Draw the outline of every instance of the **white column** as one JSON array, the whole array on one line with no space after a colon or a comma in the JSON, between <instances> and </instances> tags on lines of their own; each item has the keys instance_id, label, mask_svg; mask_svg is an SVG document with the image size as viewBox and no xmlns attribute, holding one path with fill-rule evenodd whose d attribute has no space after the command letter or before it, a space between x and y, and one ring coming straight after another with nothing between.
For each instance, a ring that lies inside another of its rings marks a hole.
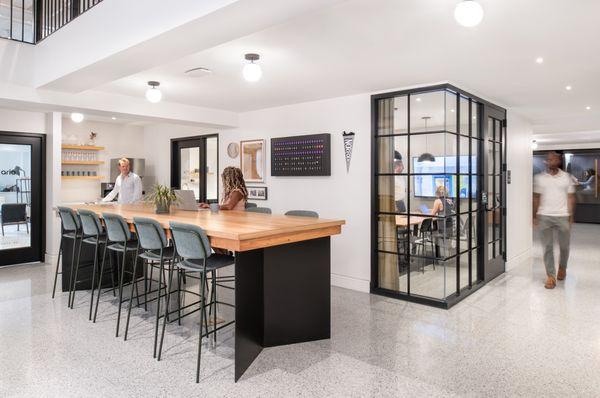
<instances>
[{"instance_id":1,"label":"white column","mask_svg":"<svg viewBox=\"0 0 600 398\"><path fill-rule=\"evenodd\" d=\"M46 114L46 129L47 133L46 150L46 155L47 159L46 166L46 262L52 261L58 254L60 239L60 221L54 209L60 203L61 179L61 154L62 132L62 112L52 112Z\"/></svg>"}]
</instances>

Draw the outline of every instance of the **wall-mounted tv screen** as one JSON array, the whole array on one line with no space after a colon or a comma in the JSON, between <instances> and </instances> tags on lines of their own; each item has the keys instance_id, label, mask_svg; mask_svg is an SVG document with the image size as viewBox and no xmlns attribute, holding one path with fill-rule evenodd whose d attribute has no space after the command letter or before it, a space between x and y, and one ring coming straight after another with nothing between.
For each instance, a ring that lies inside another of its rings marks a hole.
<instances>
[{"instance_id":1,"label":"wall-mounted tv screen","mask_svg":"<svg viewBox=\"0 0 600 398\"><path fill-rule=\"evenodd\" d=\"M438 186L446 186L449 197L456 197L456 176L451 174L456 173L456 156L436 156L435 162L419 162L417 157L413 157L413 168L412 173L417 174L430 174L428 175L417 175L413 176L414 195L417 197L436 197L435 193ZM469 175L459 175L459 198L467 198L469 194ZM460 173L468 174L469 166L469 156L460 156ZM471 197L475 197L477 190L477 176L471 176ZM471 163L476 166L477 156L471 156Z\"/></svg>"}]
</instances>

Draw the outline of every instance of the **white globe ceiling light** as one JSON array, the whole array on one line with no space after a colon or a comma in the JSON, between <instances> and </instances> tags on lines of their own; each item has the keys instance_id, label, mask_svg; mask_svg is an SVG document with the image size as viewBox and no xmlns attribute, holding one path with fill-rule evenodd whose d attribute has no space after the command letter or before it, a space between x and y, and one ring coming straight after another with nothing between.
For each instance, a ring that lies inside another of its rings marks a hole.
<instances>
[{"instance_id":1,"label":"white globe ceiling light","mask_svg":"<svg viewBox=\"0 0 600 398\"><path fill-rule=\"evenodd\" d=\"M251 62L244 66L243 71L243 75L245 80L249 82L255 82L261 79L262 75L262 70L260 65L254 63L254 61L258 61L260 58L259 54L250 53L245 55L245 59Z\"/></svg>"},{"instance_id":2,"label":"white globe ceiling light","mask_svg":"<svg viewBox=\"0 0 600 398\"><path fill-rule=\"evenodd\" d=\"M157 88L160 84L159 82L155 81L149 81L148 84L150 87L146 92L145 96L148 101L152 103L157 103L161 101L162 97L162 92Z\"/></svg>"},{"instance_id":3,"label":"white globe ceiling light","mask_svg":"<svg viewBox=\"0 0 600 398\"><path fill-rule=\"evenodd\" d=\"M481 5L477 1L473 0L464 0L457 4L455 9L454 16L457 22L461 25L465 27L473 27L478 25L482 20L484 15L484 11Z\"/></svg>"},{"instance_id":4,"label":"white globe ceiling light","mask_svg":"<svg viewBox=\"0 0 600 398\"><path fill-rule=\"evenodd\" d=\"M78 113L74 112L76 113L71 113L71 120L75 123L80 123L84 120L84 116L82 113Z\"/></svg>"}]
</instances>

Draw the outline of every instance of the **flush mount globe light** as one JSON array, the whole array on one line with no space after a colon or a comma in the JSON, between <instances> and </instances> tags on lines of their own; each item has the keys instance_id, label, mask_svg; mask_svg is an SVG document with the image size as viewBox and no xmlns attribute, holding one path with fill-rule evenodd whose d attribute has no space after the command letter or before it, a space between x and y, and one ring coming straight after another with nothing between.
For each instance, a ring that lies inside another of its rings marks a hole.
<instances>
[{"instance_id":1,"label":"flush mount globe light","mask_svg":"<svg viewBox=\"0 0 600 398\"><path fill-rule=\"evenodd\" d=\"M538 146L538 144L536 140L532 140L531 147L532 150L537 150Z\"/></svg>"},{"instance_id":2,"label":"flush mount globe light","mask_svg":"<svg viewBox=\"0 0 600 398\"><path fill-rule=\"evenodd\" d=\"M484 15L484 11L481 5L477 1L473 0L463 0L457 4L455 9L454 16L457 22L461 25L465 27L473 27L478 25L482 20Z\"/></svg>"},{"instance_id":3,"label":"flush mount globe light","mask_svg":"<svg viewBox=\"0 0 600 398\"><path fill-rule=\"evenodd\" d=\"M251 62L244 66L243 71L243 75L245 80L249 82L255 82L261 79L262 75L262 71L260 65L253 63L261 58L259 55L254 53L245 54L245 59Z\"/></svg>"},{"instance_id":4,"label":"flush mount globe light","mask_svg":"<svg viewBox=\"0 0 600 398\"><path fill-rule=\"evenodd\" d=\"M80 123L84 120L84 116L82 113L78 113L74 112L76 113L71 113L71 120L76 123Z\"/></svg>"},{"instance_id":5,"label":"flush mount globe light","mask_svg":"<svg viewBox=\"0 0 600 398\"><path fill-rule=\"evenodd\" d=\"M152 103L157 103L161 101L162 97L162 92L157 88L160 84L159 82L155 81L149 81L148 84L151 87L147 89L145 96L148 101Z\"/></svg>"}]
</instances>

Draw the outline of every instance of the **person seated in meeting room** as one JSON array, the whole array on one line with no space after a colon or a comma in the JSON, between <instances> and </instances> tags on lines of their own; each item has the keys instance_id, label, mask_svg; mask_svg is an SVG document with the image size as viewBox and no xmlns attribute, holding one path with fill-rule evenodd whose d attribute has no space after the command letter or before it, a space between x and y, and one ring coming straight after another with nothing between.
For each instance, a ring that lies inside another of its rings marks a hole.
<instances>
[{"instance_id":1,"label":"person seated in meeting room","mask_svg":"<svg viewBox=\"0 0 600 398\"><path fill-rule=\"evenodd\" d=\"M126 158L119 159L119 169L121 174L116 179L114 189L101 201L105 202L113 201L118 194L118 204L130 204L138 202L142 199L142 185L141 178L130 170L130 161Z\"/></svg>"},{"instance_id":2,"label":"person seated in meeting room","mask_svg":"<svg viewBox=\"0 0 600 398\"><path fill-rule=\"evenodd\" d=\"M438 222L438 228L444 236L449 236L453 235L454 225L453 218L449 217L456 214L455 205L451 198L448 198L448 192L445 186L438 186L436 190L436 198L431 213L432 216L443 217L448 217L440 226Z\"/></svg>"},{"instance_id":3,"label":"person seated in meeting room","mask_svg":"<svg viewBox=\"0 0 600 398\"><path fill-rule=\"evenodd\" d=\"M593 190L595 189L596 179L596 174L594 169L590 168L591 169L587 169L584 173L584 181L578 182L579 185L585 190Z\"/></svg>"},{"instance_id":4,"label":"person seated in meeting room","mask_svg":"<svg viewBox=\"0 0 600 398\"><path fill-rule=\"evenodd\" d=\"M222 210L239 210L244 211L246 203L248 197L248 193L241 169L230 166L224 169L221 176L222 177L223 193L222 199L219 208ZM206 203L200 203L199 207L204 208L208 208L211 206Z\"/></svg>"}]
</instances>

